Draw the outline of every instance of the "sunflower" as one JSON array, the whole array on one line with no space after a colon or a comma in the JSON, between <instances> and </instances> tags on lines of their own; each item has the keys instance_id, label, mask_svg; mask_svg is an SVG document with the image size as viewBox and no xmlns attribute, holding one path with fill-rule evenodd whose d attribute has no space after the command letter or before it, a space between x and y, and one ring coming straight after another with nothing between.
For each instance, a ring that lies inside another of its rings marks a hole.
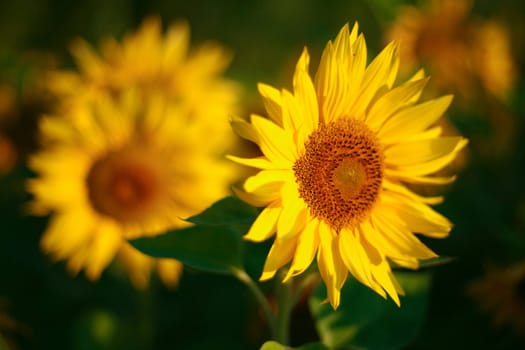
<instances>
[{"instance_id":1,"label":"sunflower","mask_svg":"<svg viewBox=\"0 0 525 350\"><path fill-rule=\"evenodd\" d=\"M177 104L160 97L145 97L131 89L118 97L100 95L82 108L73 109L77 114L68 117L48 116L42 120L41 131L45 139L52 141L30 159L30 167L39 175L27 185L35 198L30 207L34 214L53 214L41 241L42 248L56 260L66 260L70 271L75 274L84 268L89 280L96 280L115 255L130 270L132 282L139 288L147 284L151 268L157 265L162 279L168 285L176 284L181 267L179 262L168 259L154 260L133 249L126 239L158 234L170 228L179 228L188 225L181 219L196 214L216 200L226 195L233 172L229 164L222 161L218 154L212 154L202 135L201 125L180 112Z\"/></svg>"},{"instance_id":2,"label":"sunflower","mask_svg":"<svg viewBox=\"0 0 525 350\"><path fill-rule=\"evenodd\" d=\"M154 260L132 248L126 240L161 233L170 228L179 228L188 225L180 219L196 214L227 193L236 169L216 159L234 144L226 116L237 111L239 88L237 84L221 76L232 56L217 43L206 43L190 50L188 25L184 22L172 23L164 34L159 17L146 18L138 31L128 33L121 41L107 37L97 50L81 39L75 40L71 47L77 70L50 70L45 76L44 85L56 100L57 106L53 115L42 119L40 127L43 149L31 159L30 166L39 176L28 184L35 197L30 209L36 214L54 214L42 239L42 248L57 260L67 260L68 267L74 274L84 268L89 279L96 280L115 255L129 269L134 286L143 287L148 283L150 272L156 265L164 282L170 286L177 283L181 265L173 260Z\"/></svg>"},{"instance_id":3,"label":"sunflower","mask_svg":"<svg viewBox=\"0 0 525 350\"><path fill-rule=\"evenodd\" d=\"M498 326L506 325L511 327L516 334L525 339L525 261L521 261L504 268L491 267L482 278L470 284L468 291L469 295L476 301L482 310L492 315L494 324Z\"/></svg>"},{"instance_id":4,"label":"sunflower","mask_svg":"<svg viewBox=\"0 0 525 350\"><path fill-rule=\"evenodd\" d=\"M82 39L76 39L71 46L71 52L77 67L75 71L61 70L51 71L46 77L45 84L52 94L58 98L65 110L62 114L69 114L69 110L79 104L81 109L85 100L102 93L116 93L129 88L139 89L143 94L156 95L163 95L172 100L176 100L182 114L191 115L193 119L202 119L209 145L224 145L225 136L230 130L228 123L223 123L223 117L236 111L239 92L238 84L221 76L230 63L232 55L218 43L206 42L190 50L190 32L188 24L183 21L173 22L163 34L160 17L148 17L143 22L139 29L126 35L120 41L110 36L102 41L98 50Z\"/></svg>"},{"instance_id":5,"label":"sunflower","mask_svg":"<svg viewBox=\"0 0 525 350\"><path fill-rule=\"evenodd\" d=\"M264 208L245 236L249 240L259 242L276 235L263 269L261 280L272 278L278 269L291 262L284 281L304 272L316 256L320 274L327 287L328 300L335 309L340 304L340 290L350 272L355 278L385 298L387 294L399 305L399 296L404 293L392 273L389 260L403 267L417 269L420 260L436 257L435 253L421 243L414 233L439 238L447 236L452 224L428 205L441 202L441 197L424 198L410 190L405 184L443 184L453 181L453 177L430 176L451 162L467 142L462 137L442 137L440 127L431 126L451 104L452 96L446 96L421 103L416 103L427 80L420 70L410 81L394 87L398 66L398 45L393 41L367 66L367 52L364 36L359 34L357 22L350 33L348 25L343 27L334 42L329 41L324 51L314 81L308 73L309 57L306 47L298 61L293 78L293 93L284 89L280 91L263 83L258 86L270 119L253 114L249 123L239 118L232 121L233 128L241 136L258 144L264 155L251 159L228 156L235 162L260 169L258 173L246 179L242 189L236 190L240 198L253 205Z\"/></svg>"},{"instance_id":6,"label":"sunflower","mask_svg":"<svg viewBox=\"0 0 525 350\"><path fill-rule=\"evenodd\" d=\"M436 78L435 84L439 90L453 89L457 94L469 99L477 96L474 92L481 87L489 94L504 100L515 85L516 69L508 29L500 22L494 19L484 20L474 18L471 14L473 0L430 0L424 10L411 6L402 6L396 20L387 31L388 40L398 40L404 44L400 53L402 62L400 69L405 72L422 63L427 65Z\"/></svg>"}]
</instances>

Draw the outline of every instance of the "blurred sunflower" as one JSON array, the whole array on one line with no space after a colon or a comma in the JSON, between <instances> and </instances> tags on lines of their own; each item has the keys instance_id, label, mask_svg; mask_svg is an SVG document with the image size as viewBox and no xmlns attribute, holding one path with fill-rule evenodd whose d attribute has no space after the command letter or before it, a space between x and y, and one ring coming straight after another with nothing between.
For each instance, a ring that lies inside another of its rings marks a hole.
<instances>
[{"instance_id":1,"label":"blurred sunflower","mask_svg":"<svg viewBox=\"0 0 525 350\"><path fill-rule=\"evenodd\" d=\"M138 88L143 94L162 95L169 99L177 101L177 105L182 114L190 115L195 119L205 120L201 127L205 128L209 145L212 140L222 145L227 138L223 136L230 132L229 125L224 123L223 116L236 112L239 90L239 85L221 76L231 61L231 54L216 42L206 42L190 51L190 42L189 26L183 21L171 24L164 35L162 30L161 21L158 17L148 17L139 29L126 35L120 42L110 37L102 41L98 52L84 40L78 38L71 46L71 51L79 71L69 71L63 70L53 71L45 78L47 87L61 102L67 113L69 108L75 108L76 103L82 105L83 101L101 93L117 93L123 89Z\"/></svg>"},{"instance_id":2,"label":"blurred sunflower","mask_svg":"<svg viewBox=\"0 0 525 350\"><path fill-rule=\"evenodd\" d=\"M29 190L36 196L30 208L34 214L54 214L41 242L42 248L57 260L67 259L68 268L75 273L84 268L89 279L96 280L116 254L130 273L135 287L146 287L151 269L157 266L162 280L168 285L176 285L181 269L180 262L165 259L155 260L133 249L125 240L147 235L159 234L168 229L187 226L181 218L196 214L227 193L236 169L218 159L234 142L227 120L228 114L237 111L239 86L221 76L231 56L218 44L206 44L189 54L189 29L185 23L173 24L163 36L160 19L152 17L145 20L139 30L124 37L121 43L112 38L104 40L99 53L79 38L71 47L79 71L54 70L46 75L46 86L59 103L53 116L44 118L40 126L43 150L31 159L30 165L39 177L29 182Z\"/></svg>"},{"instance_id":3,"label":"blurred sunflower","mask_svg":"<svg viewBox=\"0 0 525 350\"><path fill-rule=\"evenodd\" d=\"M495 324L499 326L508 325L512 327L516 334L525 338L525 260L505 268L491 268L483 278L473 283L469 287L468 292L477 302L482 309L492 315Z\"/></svg>"},{"instance_id":4,"label":"blurred sunflower","mask_svg":"<svg viewBox=\"0 0 525 350\"><path fill-rule=\"evenodd\" d=\"M346 24L333 42L329 41L324 51L314 81L308 73L309 57L306 48L298 61L293 79L293 93L260 83L259 88L270 119L255 115L251 115L251 124L238 118L232 121L233 128L241 136L258 144L264 156L252 159L229 156L233 161L262 170L245 181L242 190L236 190L240 198L256 206L265 207L244 238L254 241L264 241L277 233L265 263L261 279L269 279L282 267L291 261L285 280L302 273L311 263L316 255L320 274L327 287L328 300L335 309L340 304L340 290L350 272L355 278L385 298L387 294L399 305L399 294L404 293L392 273L388 260L407 268L418 269L420 260L437 256L412 233L438 238L446 237L451 228L451 222L427 205L439 203L442 197L424 198L409 190L403 183L426 184L445 184L455 179L430 176L451 162L468 141L460 137L441 137L441 128L432 126L449 106L453 97L447 96L417 104L417 100L428 79L419 71L409 82L394 87L399 64L397 43L392 42L367 66L367 51L364 36L359 34L357 22L351 32Z\"/></svg>"},{"instance_id":5,"label":"blurred sunflower","mask_svg":"<svg viewBox=\"0 0 525 350\"><path fill-rule=\"evenodd\" d=\"M69 118L50 116L42 120L41 131L45 139L54 141L30 159L30 167L38 174L38 178L30 180L28 187L35 198L30 207L34 214L54 213L41 242L42 248L57 260L67 259L70 272L75 273L84 268L89 279L96 280L117 253L130 272L133 283L138 287L145 287L151 267L157 265L160 270L160 276L167 285L176 284L181 266L176 260L162 259L157 262L132 248L126 240L146 235L158 234L170 228L178 228L188 225L181 219L197 213L216 200L226 195L233 173L232 168L211 152L202 135L200 123L181 113L177 105L159 97L150 96L145 98L134 91L128 91L119 98L100 95Z\"/></svg>"},{"instance_id":6,"label":"blurred sunflower","mask_svg":"<svg viewBox=\"0 0 525 350\"><path fill-rule=\"evenodd\" d=\"M502 99L507 97L515 82L516 68L512 53L508 30L497 20L476 20L469 16L472 6L472 0L436 0L428 2L428 8L424 10L411 6L402 7L396 20L387 32L387 40L397 40L403 43L400 55L402 63L400 67L402 72L409 72L422 63L427 65L435 78L434 84L441 91L451 89L462 97L469 98L475 96L479 86L491 95Z\"/></svg>"}]
</instances>

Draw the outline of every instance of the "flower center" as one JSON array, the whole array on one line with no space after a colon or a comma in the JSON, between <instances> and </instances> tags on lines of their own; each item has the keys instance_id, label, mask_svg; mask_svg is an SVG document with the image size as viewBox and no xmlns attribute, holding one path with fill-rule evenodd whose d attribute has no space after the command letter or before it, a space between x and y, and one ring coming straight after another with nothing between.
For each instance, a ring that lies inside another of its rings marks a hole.
<instances>
[{"instance_id":1,"label":"flower center","mask_svg":"<svg viewBox=\"0 0 525 350\"><path fill-rule=\"evenodd\" d=\"M383 159L383 152L375 135L364 122L353 119L341 119L321 126L310 135L305 145L305 152L295 163L293 167L301 198L306 202L312 216L324 221L337 231L343 228L353 228L366 218L377 199L381 188L384 164Z\"/></svg>"},{"instance_id":2,"label":"flower center","mask_svg":"<svg viewBox=\"0 0 525 350\"><path fill-rule=\"evenodd\" d=\"M96 161L91 168L86 179L88 194L91 204L96 211L122 222L138 221L151 213L151 209L160 194L160 175L157 166L142 152L136 149L124 149L108 154Z\"/></svg>"}]
</instances>

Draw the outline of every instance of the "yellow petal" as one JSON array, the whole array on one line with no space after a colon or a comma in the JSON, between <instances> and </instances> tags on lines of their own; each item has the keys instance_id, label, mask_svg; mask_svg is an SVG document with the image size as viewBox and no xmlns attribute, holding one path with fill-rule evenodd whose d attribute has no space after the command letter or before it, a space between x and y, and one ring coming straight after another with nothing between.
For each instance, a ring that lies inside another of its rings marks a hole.
<instances>
[{"instance_id":1,"label":"yellow petal","mask_svg":"<svg viewBox=\"0 0 525 350\"><path fill-rule=\"evenodd\" d=\"M128 242L123 242L119 250L118 255L119 260L129 273L131 282L136 289L143 289L147 287L150 279L150 274L154 259L142 253L133 247Z\"/></svg>"},{"instance_id":2,"label":"yellow petal","mask_svg":"<svg viewBox=\"0 0 525 350\"><path fill-rule=\"evenodd\" d=\"M281 92L278 90L268 85L261 83L257 85L259 92L263 98L263 102L266 109L270 117L274 122L280 126L283 126L282 119L282 115L281 104L282 106L281 97Z\"/></svg>"},{"instance_id":3,"label":"yellow petal","mask_svg":"<svg viewBox=\"0 0 525 350\"><path fill-rule=\"evenodd\" d=\"M298 102L300 108L299 113L304 116L304 120L299 130L303 136L296 141L300 144L303 144L306 138L319 124L319 111L316 93L313 83L308 73L309 61L309 56L306 47L297 64L296 70L293 78L294 94Z\"/></svg>"},{"instance_id":4,"label":"yellow petal","mask_svg":"<svg viewBox=\"0 0 525 350\"><path fill-rule=\"evenodd\" d=\"M397 171L389 169L385 169L385 174L389 177L394 177L400 179L404 182L418 184L422 184L443 185L448 184L454 182L457 176L442 177L424 176L409 176L401 171ZM428 204L438 204L436 203L428 202Z\"/></svg>"},{"instance_id":5,"label":"yellow petal","mask_svg":"<svg viewBox=\"0 0 525 350\"><path fill-rule=\"evenodd\" d=\"M385 260L383 263L377 266L372 266L372 272L375 280L387 293L394 301L399 308L400 305L400 300L398 294L404 295L404 293L400 286L395 279L393 275L390 267Z\"/></svg>"},{"instance_id":6,"label":"yellow petal","mask_svg":"<svg viewBox=\"0 0 525 350\"><path fill-rule=\"evenodd\" d=\"M421 79L421 80L410 82L395 88L386 93L377 100L372 106L367 114L367 123L373 130L377 130L389 117L401 108L411 103L414 97L420 93L428 81L428 79Z\"/></svg>"},{"instance_id":7,"label":"yellow petal","mask_svg":"<svg viewBox=\"0 0 525 350\"><path fill-rule=\"evenodd\" d=\"M234 194L242 200L254 206L259 207L263 207L276 200L275 195L268 195L264 192L264 188L261 189L263 190L261 193L257 192L253 193L249 193L235 187L232 187ZM271 185L274 186L280 186L279 182ZM276 192L270 188L271 194Z\"/></svg>"},{"instance_id":8,"label":"yellow petal","mask_svg":"<svg viewBox=\"0 0 525 350\"><path fill-rule=\"evenodd\" d=\"M89 280L97 280L102 272L112 260L123 242L121 231L117 224L108 220L102 220L97 224L97 229L94 233L93 243L90 248L90 253L87 261L86 262L86 275Z\"/></svg>"},{"instance_id":9,"label":"yellow petal","mask_svg":"<svg viewBox=\"0 0 525 350\"><path fill-rule=\"evenodd\" d=\"M317 258L319 271L323 280L325 281L329 302L335 310L340 304L340 291L348 275L348 271L341 259L338 238L324 222L320 221L319 224L319 241L320 241Z\"/></svg>"},{"instance_id":10,"label":"yellow petal","mask_svg":"<svg viewBox=\"0 0 525 350\"><path fill-rule=\"evenodd\" d=\"M183 270L183 264L175 259L157 259L157 268L159 277L165 286L170 288L174 288L178 286Z\"/></svg>"},{"instance_id":11,"label":"yellow petal","mask_svg":"<svg viewBox=\"0 0 525 350\"><path fill-rule=\"evenodd\" d=\"M249 140L253 142L258 143L258 138L257 133L251 124L244 120L244 119L236 117L231 117L230 122L231 125L235 133L241 137L245 139Z\"/></svg>"},{"instance_id":12,"label":"yellow petal","mask_svg":"<svg viewBox=\"0 0 525 350\"><path fill-rule=\"evenodd\" d=\"M71 208L66 212L56 213L51 219L47 229L41 240L41 245L43 250L52 254L55 259L62 260L72 255L86 242L91 238L93 227L91 224L93 222L93 218L89 211L81 208Z\"/></svg>"},{"instance_id":13,"label":"yellow petal","mask_svg":"<svg viewBox=\"0 0 525 350\"><path fill-rule=\"evenodd\" d=\"M161 67L168 70L183 61L187 53L189 45L189 26L187 22L183 21L179 21L170 25L167 30L164 41L161 63Z\"/></svg>"},{"instance_id":14,"label":"yellow petal","mask_svg":"<svg viewBox=\"0 0 525 350\"><path fill-rule=\"evenodd\" d=\"M318 221L314 219L307 223L303 231L298 238L297 246L293 260L289 270L283 282L288 281L291 277L299 275L309 267L315 257L319 244Z\"/></svg>"},{"instance_id":15,"label":"yellow petal","mask_svg":"<svg viewBox=\"0 0 525 350\"><path fill-rule=\"evenodd\" d=\"M449 220L425 204L409 197L392 192L382 194L382 204L390 209L381 212L390 222L405 226L410 232L420 233L427 236L438 238L442 238L447 236L451 229L452 225Z\"/></svg>"},{"instance_id":16,"label":"yellow petal","mask_svg":"<svg viewBox=\"0 0 525 350\"><path fill-rule=\"evenodd\" d=\"M420 241L413 233L403 226L390 222L388 218L380 213L387 209L378 207L377 212L371 217L372 225L367 227L366 235L389 257L399 259L407 259L411 258L424 259L434 258L438 256Z\"/></svg>"},{"instance_id":17,"label":"yellow petal","mask_svg":"<svg viewBox=\"0 0 525 350\"><path fill-rule=\"evenodd\" d=\"M271 192L274 188L273 184L278 183L283 183L287 181L293 180L293 172L290 170L262 170L255 175L248 177L243 186L246 191L251 193L262 192L271 196L277 196L280 194ZM279 185L276 190L278 192L281 190ZM260 189L264 186L264 190Z\"/></svg>"},{"instance_id":18,"label":"yellow petal","mask_svg":"<svg viewBox=\"0 0 525 350\"><path fill-rule=\"evenodd\" d=\"M280 201L273 202L262 211L256 219L248 232L244 237L245 239L256 242L260 242L265 240L271 237L275 233L278 219L282 211L282 207Z\"/></svg>"},{"instance_id":19,"label":"yellow petal","mask_svg":"<svg viewBox=\"0 0 525 350\"><path fill-rule=\"evenodd\" d=\"M345 265L355 278L364 285L372 289L385 298L387 297L380 285L373 279L370 266L372 265L365 251L359 242L359 238L355 236L359 234L357 230L352 231L345 229L339 233L339 253Z\"/></svg>"},{"instance_id":20,"label":"yellow petal","mask_svg":"<svg viewBox=\"0 0 525 350\"><path fill-rule=\"evenodd\" d=\"M285 169L291 168L296 158L295 146L292 139L292 135L287 133L278 126L269 120L260 116L252 115L251 121L259 136L259 145L263 153L273 162Z\"/></svg>"},{"instance_id":21,"label":"yellow petal","mask_svg":"<svg viewBox=\"0 0 525 350\"><path fill-rule=\"evenodd\" d=\"M297 239L292 238L290 239L275 239L273 244L267 257L260 280L263 281L270 279L274 276L278 269L282 267L292 259L297 243Z\"/></svg>"},{"instance_id":22,"label":"yellow petal","mask_svg":"<svg viewBox=\"0 0 525 350\"><path fill-rule=\"evenodd\" d=\"M81 71L85 72L90 78L98 78L102 76L104 72L103 67L103 63L99 56L94 51L91 46L84 41L80 39L76 39L71 46L71 52L75 59L75 60Z\"/></svg>"},{"instance_id":23,"label":"yellow petal","mask_svg":"<svg viewBox=\"0 0 525 350\"><path fill-rule=\"evenodd\" d=\"M362 81L360 95L355 101L353 106L349 112L349 115L359 118L359 117L364 115L365 110L368 109L370 103L380 89L390 84L391 77L397 73L397 69L395 63L398 56L398 46L396 42L392 42L382 50L382 51L372 62L367 68Z\"/></svg>"},{"instance_id":24,"label":"yellow petal","mask_svg":"<svg viewBox=\"0 0 525 350\"><path fill-rule=\"evenodd\" d=\"M305 116L303 113L303 108L300 104L299 100L287 90L283 89L281 92L281 97L283 105L282 112L283 122L283 126L284 130L295 136L296 134L302 132L300 130L303 126L305 122Z\"/></svg>"},{"instance_id":25,"label":"yellow petal","mask_svg":"<svg viewBox=\"0 0 525 350\"><path fill-rule=\"evenodd\" d=\"M275 169L276 165L274 164L265 157L249 158L243 158L231 155L227 155L226 158L240 164L261 169Z\"/></svg>"},{"instance_id":26,"label":"yellow petal","mask_svg":"<svg viewBox=\"0 0 525 350\"><path fill-rule=\"evenodd\" d=\"M78 274L80 271L85 265L88 259L89 255L89 245L87 244L82 246L68 259L67 264L67 268L70 273L74 276Z\"/></svg>"},{"instance_id":27,"label":"yellow petal","mask_svg":"<svg viewBox=\"0 0 525 350\"><path fill-rule=\"evenodd\" d=\"M423 163L428 162L444 157L448 156L462 148L466 144L464 139L460 137L442 137L434 139L393 144L385 149L385 164L394 166L419 165Z\"/></svg>"},{"instance_id":28,"label":"yellow petal","mask_svg":"<svg viewBox=\"0 0 525 350\"><path fill-rule=\"evenodd\" d=\"M288 238L297 234L302 230L306 222L307 218L307 209L304 202L300 199L298 197L295 201L290 201L291 203L287 205L283 206L281 214L278 221L277 230L277 238L282 239Z\"/></svg>"},{"instance_id":29,"label":"yellow petal","mask_svg":"<svg viewBox=\"0 0 525 350\"><path fill-rule=\"evenodd\" d=\"M434 173L448 165L455 159L459 151L465 147L468 142L466 139L460 138L454 146L453 150L448 153L432 159L413 164L406 164L396 165L396 170L399 170L400 174L400 179L407 178L414 176L422 176ZM414 150L414 157L407 156L408 159L416 159L420 155L428 155L433 150L423 149L419 153ZM387 154L386 159L387 164L391 164L390 159L400 160L400 158L391 157ZM436 151L442 152L448 150L445 146L441 149Z\"/></svg>"},{"instance_id":30,"label":"yellow petal","mask_svg":"<svg viewBox=\"0 0 525 350\"><path fill-rule=\"evenodd\" d=\"M388 179L383 179L383 188L389 190L394 191L406 196L411 197L417 200L427 204L434 205L442 203L444 199L442 196L430 197L424 197L417 194L411 191L403 185L389 181Z\"/></svg>"},{"instance_id":31,"label":"yellow petal","mask_svg":"<svg viewBox=\"0 0 525 350\"><path fill-rule=\"evenodd\" d=\"M420 80L424 78L425 78L425 73L424 69L419 69L408 81L410 82ZM415 94L409 102L412 103L414 103L418 101L423 91L424 90L422 90Z\"/></svg>"},{"instance_id":32,"label":"yellow petal","mask_svg":"<svg viewBox=\"0 0 525 350\"><path fill-rule=\"evenodd\" d=\"M346 89L348 89L348 84L345 84L347 78L346 76L347 72L342 73L342 68L340 63L335 56L334 49L332 43L328 42L323 52L316 76L317 93L319 101L319 105L322 112L323 121L327 123L332 121L342 116L343 104L347 102L345 99Z\"/></svg>"},{"instance_id":33,"label":"yellow petal","mask_svg":"<svg viewBox=\"0 0 525 350\"><path fill-rule=\"evenodd\" d=\"M71 124L67 122L64 118L60 118L47 116L43 116L40 120L39 125L40 134L45 135L46 139L57 141L55 140L59 140L67 144L73 144L76 139L76 134L74 129Z\"/></svg>"},{"instance_id":34,"label":"yellow petal","mask_svg":"<svg viewBox=\"0 0 525 350\"><path fill-rule=\"evenodd\" d=\"M406 108L398 112L389 119L378 132L378 136L384 143L388 143L403 140L404 137L420 132L424 130L433 124L441 117L452 102L452 95L447 95L442 97Z\"/></svg>"},{"instance_id":35,"label":"yellow petal","mask_svg":"<svg viewBox=\"0 0 525 350\"><path fill-rule=\"evenodd\" d=\"M355 41L352 46L352 62L349 71L348 76L351 80L351 84L349 84L347 97L348 109L344 111L345 115L350 115L350 108L359 96L361 86L364 75L366 70L367 58L367 51L366 42L363 34L360 34ZM352 32L353 34L357 27L357 22Z\"/></svg>"}]
</instances>

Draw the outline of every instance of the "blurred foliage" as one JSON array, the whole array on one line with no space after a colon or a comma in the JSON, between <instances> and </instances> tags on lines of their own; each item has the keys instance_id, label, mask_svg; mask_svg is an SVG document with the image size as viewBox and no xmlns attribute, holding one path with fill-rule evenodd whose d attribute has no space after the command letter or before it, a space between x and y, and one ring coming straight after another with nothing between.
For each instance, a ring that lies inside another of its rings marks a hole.
<instances>
[{"instance_id":1,"label":"blurred foliage","mask_svg":"<svg viewBox=\"0 0 525 350\"><path fill-rule=\"evenodd\" d=\"M308 45L315 63L327 40L334 36L343 23L358 20L373 54L384 45L383 35L403 4L423 6L424 1L380 0L329 1L313 0L269 1L203 0L190 2L122 0L112 1L10 0L0 2L0 82L13 88L17 108L0 117L0 135L6 135L20 156L11 170L0 175L0 299L6 300L6 307L0 307L0 319L12 320L9 327L0 322L0 348L26 349L259 349L269 337L267 326L251 295L239 282L226 276L202 273L188 267L177 290L167 290L155 279L147 291L135 292L118 264L111 267L96 285L86 281L83 276L70 277L62 264L53 264L39 251L39 239L48 219L26 216L23 205L28 201L23 182L31 175L24 165L25 155L33 150L36 144L34 125L38 116L46 111L48 102L33 79L43 67L72 64L67 50L72 38L82 37L94 44L107 35L121 36L138 25L147 14L161 14L164 25L175 19L185 19L190 23L193 43L213 39L226 45L235 55L228 75L239 80L246 88L245 110L251 112L263 110L254 85L261 80L276 86L290 86L292 68L303 46ZM291 345L300 349L321 349L320 340L329 345L347 345L344 338L339 339L343 344L330 343L327 339L341 320L369 323L346 334L358 345L373 339L373 348L444 349L516 349L524 346L525 339L506 324L495 325L492 318L466 291L472 283L482 280L490 266L504 268L525 259L525 141L525 73L522 68L525 61L525 3L514 0L478 0L473 3L472 17L499 19L509 28L513 54L518 68L515 87L507 100L497 101L481 95L466 105L454 105L449 112L450 130L466 136L472 142L462 161L455 166L461 171L456 182L447 188L446 201L437 208L455 224L450 238L424 241L441 255L455 257L453 261L418 274L403 272L416 291L402 299L402 309L397 309L360 285L349 283L347 302L351 304L359 298L372 299L377 305L372 311L355 306L352 314L331 314L337 321L324 320L315 330L313 317L325 315L327 305L319 305L325 294L318 290L311 296L312 314L303 299L294 312ZM257 278L268 246L245 243L245 268L253 278ZM411 344L396 341L396 326L418 320L423 323L410 334ZM219 228L236 243L246 222L233 229ZM275 342L266 342L263 350L285 349ZM387 321L374 319L386 310L394 316ZM214 217L197 217L195 222L205 226ZM272 282L261 285L271 299ZM428 297L419 297L416 286L428 290ZM244 207L246 219L255 213ZM426 310L417 303L428 304Z\"/></svg>"}]
</instances>

